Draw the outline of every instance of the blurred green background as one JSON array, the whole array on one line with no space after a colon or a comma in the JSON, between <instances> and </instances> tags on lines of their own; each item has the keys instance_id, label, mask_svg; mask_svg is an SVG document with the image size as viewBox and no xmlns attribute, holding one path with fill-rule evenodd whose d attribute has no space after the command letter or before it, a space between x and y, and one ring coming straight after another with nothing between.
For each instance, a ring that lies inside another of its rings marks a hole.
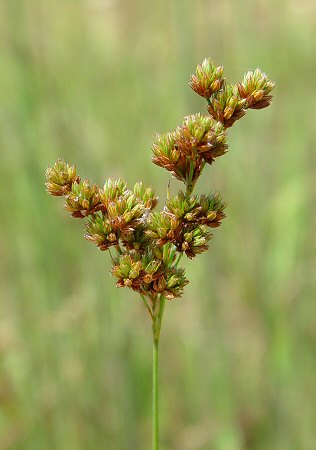
<instances>
[{"instance_id":1,"label":"blurred green background","mask_svg":"<svg viewBox=\"0 0 316 450\"><path fill-rule=\"evenodd\" d=\"M44 190L44 170L59 157L77 165L78 173L100 184L110 175L125 177L131 184L140 179L156 187L163 204L169 174L150 163L152 135L175 128L184 115L205 110L205 102L188 88L188 78L206 55L224 66L227 80L239 81L246 70L261 67L277 84L271 108L249 112L229 133L230 152L205 171L197 191L219 190L228 202L228 217L216 232L210 251L186 266L190 283L182 299L167 304L161 342L161 450L315 450L316 435L316 348L315 143L316 4L311 0L221 0L130 1L124 0L1 0L0 7L0 121L1 176L0 343L0 450L148 450L151 439L151 329L143 306L136 294L116 289L109 273L109 257L83 239L83 222L73 220L62 208L62 200L49 197ZM181 185L173 179L172 188L175 192Z\"/></svg>"}]
</instances>

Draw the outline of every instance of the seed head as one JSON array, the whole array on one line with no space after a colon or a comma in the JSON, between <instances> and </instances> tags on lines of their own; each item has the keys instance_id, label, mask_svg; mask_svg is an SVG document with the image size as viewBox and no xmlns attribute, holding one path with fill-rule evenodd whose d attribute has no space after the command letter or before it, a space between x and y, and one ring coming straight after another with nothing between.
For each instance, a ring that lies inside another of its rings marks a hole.
<instances>
[{"instance_id":1,"label":"seed head","mask_svg":"<svg viewBox=\"0 0 316 450\"><path fill-rule=\"evenodd\" d=\"M150 246L151 242L150 238L145 234L146 229L145 222L146 219L143 215L141 223L134 228L132 232L126 233L120 235L120 239L124 247L128 250L136 250L141 253L142 253Z\"/></svg>"},{"instance_id":2,"label":"seed head","mask_svg":"<svg viewBox=\"0 0 316 450\"><path fill-rule=\"evenodd\" d=\"M104 214L95 214L91 216L86 226L86 232L84 236L88 240L98 246L99 249L103 251L114 245L118 245L119 235L108 216Z\"/></svg>"},{"instance_id":3,"label":"seed head","mask_svg":"<svg viewBox=\"0 0 316 450\"><path fill-rule=\"evenodd\" d=\"M221 123L217 122L210 117L202 116L200 113L185 117L182 125L176 128L174 134L175 142L181 153L190 158L190 160L198 160L200 159L211 164L216 157L223 155L228 147L226 143L227 137L224 127Z\"/></svg>"},{"instance_id":4,"label":"seed head","mask_svg":"<svg viewBox=\"0 0 316 450\"><path fill-rule=\"evenodd\" d=\"M196 74L191 76L189 85L197 94L208 99L215 93L221 89L224 82L223 73L223 66L216 66L210 58L206 58L202 63L197 66L196 70Z\"/></svg>"},{"instance_id":5,"label":"seed head","mask_svg":"<svg viewBox=\"0 0 316 450\"><path fill-rule=\"evenodd\" d=\"M161 261L157 260L153 252L149 251L141 257L137 252L131 252L128 254L122 255L115 261L112 270L112 275L119 279L116 284L119 287L129 287L138 292L151 298L160 294L170 300L181 296L184 287L188 282L184 275L184 269L171 268L164 266Z\"/></svg>"},{"instance_id":6,"label":"seed head","mask_svg":"<svg viewBox=\"0 0 316 450\"><path fill-rule=\"evenodd\" d=\"M152 146L152 150L154 155L152 158L153 163L171 172L174 177L181 181L185 180L185 170L183 166L183 161L180 160L181 155L179 150L176 148L173 133L166 133L164 134L158 134L154 137L154 141Z\"/></svg>"},{"instance_id":7,"label":"seed head","mask_svg":"<svg viewBox=\"0 0 316 450\"><path fill-rule=\"evenodd\" d=\"M155 212L151 214L148 218L146 234L152 239L155 240L157 245L161 246L168 242L176 243L179 235L181 232L181 221L177 219L174 215L169 214L165 211L160 212Z\"/></svg>"},{"instance_id":8,"label":"seed head","mask_svg":"<svg viewBox=\"0 0 316 450\"><path fill-rule=\"evenodd\" d=\"M196 227L191 230L184 233L183 236L183 241L181 245L181 250L184 251L187 256L191 259L197 255L204 252L208 249L208 241L214 236L209 232L205 226L201 225Z\"/></svg>"},{"instance_id":9,"label":"seed head","mask_svg":"<svg viewBox=\"0 0 316 450\"><path fill-rule=\"evenodd\" d=\"M132 232L138 225L142 223L142 217L144 213L145 209L144 205L139 198L129 191L125 191L124 195L120 196L114 201L108 202L107 209L107 214L113 225L115 229L116 229L123 233L128 234Z\"/></svg>"},{"instance_id":10,"label":"seed head","mask_svg":"<svg viewBox=\"0 0 316 450\"><path fill-rule=\"evenodd\" d=\"M142 182L137 182L134 187L133 191L136 197L137 197L141 200L144 205L144 207L151 210L154 209L158 202L158 197L155 196L155 194L154 190L150 187L145 188Z\"/></svg>"},{"instance_id":11,"label":"seed head","mask_svg":"<svg viewBox=\"0 0 316 450\"><path fill-rule=\"evenodd\" d=\"M245 75L242 83L238 83L238 88L239 94L241 98L247 100L247 107L253 109L261 109L266 107L270 105L272 98L270 94L274 87L275 87L275 83L269 80L266 74L259 69L254 70L256 71L248 71Z\"/></svg>"},{"instance_id":12,"label":"seed head","mask_svg":"<svg viewBox=\"0 0 316 450\"><path fill-rule=\"evenodd\" d=\"M211 193L207 195L193 196L188 196L181 190L178 195L170 197L166 202L166 205L170 214L174 216L181 221L183 226L194 224L202 224L213 228L218 227L225 216L224 211L226 203L222 201L220 195L217 193Z\"/></svg>"},{"instance_id":13,"label":"seed head","mask_svg":"<svg viewBox=\"0 0 316 450\"><path fill-rule=\"evenodd\" d=\"M269 106L274 85L260 69L246 73L242 82L235 85L227 84L223 76L223 66L216 66L209 57L198 66L195 74L191 76L190 85L195 92L207 99L209 116L198 114L188 115L172 132L156 135L152 147L153 155L152 159L155 164L166 169L177 179L185 183L186 189L172 196L169 189L165 205L160 212L154 211L158 201L153 189L138 182L130 191L124 179L107 179L102 189L86 180L82 181L76 173L76 168L60 160L46 171L46 189L50 195L65 196L65 208L75 217L87 219L85 227L85 238L96 245L102 251L114 247L117 256L110 255L113 263L112 274L117 280L117 287L128 287L148 298L146 306L154 324L157 300L162 296L170 300L181 296L184 288L188 281L185 277L184 270L178 267L181 255L185 254L188 258L192 258L208 249L209 243L213 236L209 229L219 227L225 216L224 212L226 205L218 193L192 195L195 184L207 163L212 164L215 159L225 154L227 150L227 129L243 116L248 108L259 109Z\"/></svg>"},{"instance_id":14,"label":"seed head","mask_svg":"<svg viewBox=\"0 0 316 450\"><path fill-rule=\"evenodd\" d=\"M100 190L100 196L101 200L107 209L108 204L115 201L125 193L127 189L127 184L125 180L121 179L117 179L115 180L111 178L107 179L104 185L103 190Z\"/></svg>"},{"instance_id":15,"label":"seed head","mask_svg":"<svg viewBox=\"0 0 316 450\"><path fill-rule=\"evenodd\" d=\"M100 190L98 186L94 185L90 187L89 180L83 180L85 181L73 182L71 190L66 196L65 209L71 212L72 216L76 218L82 218L92 214L104 208L100 200Z\"/></svg>"},{"instance_id":16,"label":"seed head","mask_svg":"<svg viewBox=\"0 0 316 450\"><path fill-rule=\"evenodd\" d=\"M47 181L45 185L48 193L54 196L60 196L67 195L71 190L72 184L76 182L79 183L81 178L76 175L76 166L70 166L60 159L58 159L55 163L52 168L48 168L46 171L46 177Z\"/></svg>"},{"instance_id":17,"label":"seed head","mask_svg":"<svg viewBox=\"0 0 316 450\"><path fill-rule=\"evenodd\" d=\"M156 136L152 149L154 154L153 162L171 172L174 177L186 183L190 180L193 186L203 170L205 163L211 164L216 157L223 155L228 147L226 143L227 138L224 126L210 117L204 116L198 113L184 118L182 125L177 127L172 133L168 133Z\"/></svg>"},{"instance_id":18,"label":"seed head","mask_svg":"<svg viewBox=\"0 0 316 450\"><path fill-rule=\"evenodd\" d=\"M235 122L237 120L244 116L246 112L245 110L246 106L246 100L240 97L240 95L237 86L233 85L225 85L224 89L211 99L210 99L209 103L208 110L211 116L217 121L222 123L225 128L231 127Z\"/></svg>"}]
</instances>

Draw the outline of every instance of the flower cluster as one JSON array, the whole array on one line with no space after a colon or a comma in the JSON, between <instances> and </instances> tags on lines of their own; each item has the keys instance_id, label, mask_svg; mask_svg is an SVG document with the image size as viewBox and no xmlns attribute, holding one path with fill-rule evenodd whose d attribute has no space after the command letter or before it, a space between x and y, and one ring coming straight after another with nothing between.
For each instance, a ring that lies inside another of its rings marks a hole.
<instances>
[{"instance_id":1,"label":"flower cluster","mask_svg":"<svg viewBox=\"0 0 316 450\"><path fill-rule=\"evenodd\" d=\"M172 132L156 135L152 148L153 154L152 160L155 164L168 170L176 178L186 184L189 194L193 189L195 184L202 172L206 163L211 165L216 158L225 154L228 148L227 141L227 129L246 114L246 109L261 109L269 105L272 98L270 94L275 84L267 79L267 75L257 69L253 72L247 72L242 82L235 84L228 84L223 76L223 66L218 66L210 59L206 59L196 68L196 74L191 76L190 85L193 90L207 100L209 116L204 116L198 113L184 118L183 123Z\"/></svg>"},{"instance_id":2,"label":"flower cluster","mask_svg":"<svg viewBox=\"0 0 316 450\"><path fill-rule=\"evenodd\" d=\"M218 227L225 216L224 211L226 205L221 199L219 194L213 194L197 196L188 196L181 190L178 195L170 198L167 200L165 209L160 213L153 213L149 218L147 234L154 240L156 245L163 245L168 242L174 244L178 252L184 252L190 259L208 249L208 242L213 236L207 229L208 227L213 228Z\"/></svg>"},{"instance_id":3,"label":"flower cluster","mask_svg":"<svg viewBox=\"0 0 316 450\"><path fill-rule=\"evenodd\" d=\"M47 180L46 184L46 189L49 194L55 196L62 196L68 194L71 190L73 183L80 183L80 177L76 175L76 170L75 166L70 166L62 161L58 159L52 168L48 168L46 172L46 176Z\"/></svg>"},{"instance_id":4,"label":"flower cluster","mask_svg":"<svg viewBox=\"0 0 316 450\"><path fill-rule=\"evenodd\" d=\"M152 161L157 165L170 171L175 178L188 184L193 188L203 169L206 163L211 164L215 158L223 155L228 147L226 142L227 136L224 126L210 117L205 117L198 113L184 118L182 125L177 127L173 132L160 135L156 135L152 149L154 154Z\"/></svg>"},{"instance_id":5,"label":"flower cluster","mask_svg":"<svg viewBox=\"0 0 316 450\"><path fill-rule=\"evenodd\" d=\"M109 250L113 264L112 275L117 279L116 286L121 287L128 287L141 294L155 325L160 321L156 318L161 315L160 299L172 299L182 296L183 288L189 282L185 277L184 270L177 267L182 255L192 258L208 249L209 241L213 236L209 229L219 227L225 216L224 212L226 205L218 193L194 195L193 189L206 164L210 165L227 151L227 129L245 115L247 109L263 109L271 103L271 92L275 84L259 69L246 73L242 82L235 84L228 84L223 76L223 67L215 65L211 59L205 59L197 68L190 81L191 88L198 94L207 100L208 117L199 113L185 117L182 123L171 132L155 136L152 148L153 154L152 160L157 165L164 168L185 185L185 189L173 196L168 193L167 199L161 211L154 211L158 201L152 188L146 187L139 181L132 189L128 189L125 180L108 178L102 188L83 179L77 175L75 166L70 166L59 159L46 173L48 194L65 197L65 208L75 218L86 219L85 228L85 238L96 245L101 251ZM155 334L159 327L154 326Z\"/></svg>"},{"instance_id":6,"label":"flower cluster","mask_svg":"<svg viewBox=\"0 0 316 450\"><path fill-rule=\"evenodd\" d=\"M239 92L237 86L231 85L225 85L223 89L215 96L209 101L208 111L213 118L222 124L226 128L230 127L239 119L245 115L246 100L239 97Z\"/></svg>"},{"instance_id":7,"label":"flower cluster","mask_svg":"<svg viewBox=\"0 0 316 450\"><path fill-rule=\"evenodd\" d=\"M91 186L88 180L72 183L71 189L66 195L66 199L65 208L71 213L73 217L78 218L82 218L94 213L103 208L103 206L100 200L100 189L95 185Z\"/></svg>"},{"instance_id":8,"label":"flower cluster","mask_svg":"<svg viewBox=\"0 0 316 450\"><path fill-rule=\"evenodd\" d=\"M239 94L242 99L245 99L249 109L261 109L266 107L270 105L272 98L270 94L274 87L275 83L269 80L266 74L261 71L259 68L254 71L248 71L245 75L242 83L238 83L238 88Z\"/></svg>"},{"instance_id":9,"label":"flower cluster","mask_svg":"<svg viewBox=\"0 0 316 450\"><path fill-rule=\"evenodd\" d=\"M88 180L81 181L76 174L76 168L58 160L46 173L47 181L46 186L47 190L51 195L65 196L65 207L75 218L87 218L85 229L85 238L96 245L102 251L107 250L114 247L117 252L117 256L113 258L112 274L118 279L117 286L122 287L126 286L152 299L158 295L162 295L167 299L171 299L181 296L184 287L187 283L183 269L178 269L175 264L176 251L163 245L159 246L147 235L150 214L157 204L158 200L152 188L146 187L140 182L136 183L133 190L129 190L125 181L121 179L108 179L102 188L95 185L91 186Z\"/></svg>"},{"instance_id":10,"label":"flower cluster","mask_svg":"<svg viewBox=\"0 0 316 450\"><path fill-rule=\"evenodd\" d=\"M271 103L272 97L270 94L276 84L269 80L266 74L259 69L247 72L244 76L243 82L235 84L228 84L223 77L223 66L216 66L212 60L209 58L204 60L202 64L197 66L196 74L191 76L190 87L197 93L207 99L209 112L212 117L226 128L230 127L239 119L245 115L248 108L253 109L261 109L267 107Z\"/></svg>"},{"instance_id":11,"label":"flower cluster","mask_svg":"<svg viewBox=\"0 0 316 450\"><path fill-rule=\"evenodd\" d=\"M102 201L103 211L98 214L93 214L90 218L86 226L85 238L94 243L102 250L106 250L113 245L119 245L120 239L123 244L129 243L129 249L134 244L138 243L138 248L142 247L142 233L138 233L142 228L147 214L150 209L154 208L158 200L154 195L154 191L150 188L144 189L141 183L136 184L133 191L128 190L124 180L115 180L109 179L105 184L100 196Z\"/></svg>"},{"instance_id":12,"label":"flower cluster","mask_svg":"<svg viewBox=\"0 0 316 450\"><path fill-rule=\"evenodd\" d=\"M190 87L198 94L208 99L215 93L219 91L223 85L224 81L223 74L224 70L223 66L216 66L210 58L206 58L202 63L197 66L196 70L196 74L191 76L190 83Z\"/></svg>"},{"instance_id":13,"label":"flower cluster","mask_svg":"<svg viewBox=\"0 0 316 450\"><path fill-rule=\"evenodd\" d=\"M163 256L159 260L159 255L151 249L142 255L135 251L121 255L114 260L114 266L112 269L112 273L118 280L116 284L119 288L127 286L140 293L154 299L157 295L161 295L167 299L171 300L181 296L184 287L188 282L184 275L184 270L174 266L168 267L163 261Z\"/></svg>"}]
</instances>

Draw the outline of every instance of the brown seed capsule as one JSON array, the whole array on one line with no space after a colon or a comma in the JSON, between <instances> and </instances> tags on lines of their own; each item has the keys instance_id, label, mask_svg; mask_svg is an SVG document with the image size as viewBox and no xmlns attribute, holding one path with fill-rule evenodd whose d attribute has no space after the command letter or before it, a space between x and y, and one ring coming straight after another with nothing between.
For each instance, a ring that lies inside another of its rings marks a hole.
<instances>
[{"instance_id":1,"label":"brown seed capsule","mask_svg":"<svg viewBox=\"0 0 316 450\"><path fill-rule=\"evenodd\" d=\"M258 90L256 91L252 94L252 95L255 101L258 101L262 99L264 95L264 91L262 90Z\"/></svg>"},{"instance_id":2,"label":"brown seed capsule","mask_svg":"<svg viewBox=\"0 0 316 450\"><path fill-rule=\"evenodd\" d=\"M225 80L215 80L211 85L210 87L212 92L214 93L218 91L221 87L224 81Z\"/></svg>"},{"instance_id":3,"label":"brown seed capsule","mask_svg":"<svg viewBox=\"0 0 316 450\"><path fill-rule=\"evenodd\" d=\"M211 221L215 219L217 215L216 211L212 211L207 214L207 218L210 222Z\"/></svg>"},{"instance_id":4,"label":"brown seed capsule","mask_svg":"<svg viewBox=\"0 0 316 450\"><path fill-rule=\"evenodd\" d=\"M116 233L110 233L107 237L108 241L112 243L116 241L117 239L116 235L114 234Z\"/></svg>"},{"instance_id":5,"label":"brown seed capsule","mask_svg":"<svg viewBox=\"0 0 316 450\"><path fill-rule=\"evenodd\" d=\"M162 275L157 279L159 280L155 280L153 284L154 289L158 292L162 292L165 288L167 283L163 275Z\"/></svg>"},{"instance_id":6,"label":"brown seed capsule","mask_svg":"<svg viewBox=\"0 0 316 450\"><path fill-rule=\"evenodd\" d=\"M232 116L234 112L234 108L228 107L226 108L225 108L223 117L224 117L225 120L230 119Z\"/></svg>"},{"instance_id":7,"label":"brown seed capsule","mask_svg":"<svg viewBox=\"0 0 316 450\"><path fill-rule=\"evenodd\" d=\"M187 251L188 250L190 246L188 242L184 241L182 244L181 248L183 251Z\"/></svg>"},{"instance_id":8,"label":"brown seed capsule","mask_svg":"<svg viewBox=\"0 0 316 450\"><path fill-rule=\"evenodd\" d=\"M175 234L174 230L170 230L167 234L167 237L171 240L175 238Z\"/></svg>"},{"instance_id":9,"label":"brown seed capsule","mask_svg":"<svg viewBox=\"0 0 316 450\"><path fill-rule=\"evenodd\" d=\"M143 281L146 283L151 283L153 280L153 275L151 274L147 274L143 277Z\"/></svg>"}]
</instances>

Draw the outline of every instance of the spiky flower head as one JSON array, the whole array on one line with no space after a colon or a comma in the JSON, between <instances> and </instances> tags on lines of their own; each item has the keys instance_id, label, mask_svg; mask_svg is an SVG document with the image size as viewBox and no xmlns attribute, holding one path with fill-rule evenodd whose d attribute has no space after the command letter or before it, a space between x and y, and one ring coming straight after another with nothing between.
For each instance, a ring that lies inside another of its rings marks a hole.
<instances>
[{"instance_id":1,"label":"spiky flower head","mask_svg":"<svg viewBox=\"0 0 316 450\"><path fill-rule=\"evenodd\" d=\"M269 80L266 74L257 68L255 71L249 71L246 73L242 82L238 84L238 88L239 94L241 98L247 100L247 107L253 109L261 109L266 107L270 105L272 98L271 93L274 87L275 87L275 83Z\"/></svg>"},{"instance_id":2,"label":"spiky flower head","mask_svg":"<svg viewBox=\"0 0 316 450\"><path fill-rule=\"evenodd\" d=\"M134 186L133 191L134 195L141 200L144 205L144 207L151 210L154 209L158 202L158 197L155 196L155 191L150 187L145 187L142 182L137 182Z\"/></svg>"},{"instance_id":3,"label":"spiky flower head","mask_svg":"<svg viewBox=\"0 0 316 450\"><path fill-rule=\"evenodd\" d=\"M127 254L121 255L114 261L114 265L112 269L112 275L118 279L116 283L117 287L128 287L141 294L151 298L160 295L170 300L182 295L184 286L189 282L185 277L183 269L172 268L164 266L162 262L156 259L154 253L150 252L142 256L135 252L131 252Z\"/></svg>"},{"instance_id":4,"label":"spiky flower head","mask_svg":"<svg viewBox=\"0 0 316 450\"><path fill-rule=\"evenodd\" d=\"M135 290L141 291L142 277L140 276L142 268L142 264L140 255L135 252L122 255L114 262L116 262L112 269L112 273L114 277L118 278L117 287L122 287L126 286L134 289Z\"/></svg>"},{"instance_id":5,"label":"spiky flower head","mask_svg":"<svg viewBox=\"0 0 316 450\"><path fill-rule=\"evenodd\" d=\"M161 220L157 220L157 217L149 223L147 233L154 242L156 252L156 248L162 247L168 243L174 245L176 249L180 254L185 253L187 257L192 258L208 249L208 242L213 236L207 229L207 227L203 225L199 225L196 223L186 224L178 219L172 218L167 214L161 212ZM172 227L176 225L176 229Z\"/></svg>"},{"instance_id":6,"label":"spiky flower head","mask_svg":"<svg viewBox=\"0 0 316 450\"><path fill-rule=\"evenodd\" d=\"M239 92L237 86L233 85L225 85L222 91L217 94L216 98L215 96L209 101L208 110L211 116L217 121L221 122L225 128L231 127L236 121L245 115L246 100L240 97Z\"/></svg>"},{"instance_id":7,"label":"spiky flower head","mask_svg":"<svg viewBox=\"0 0 316 450\"><path fill-rule=\"evenodd\" d=\"M216 66L214 62L210 58L206 58L202 63L197 66L196 70L196 74L191 76L189 85L197 94L208 99L215 93L219 91L224 83L223 72L223 66Z\"/></svg>"},{"instance_id":8,"label":"spiky flower head","mask_svg":"<svg viewBox=\"0 0 316 450\"><path fill-rule=\"evenodd\" d=\"M154 155L152 159L155 164L171 172L174 177L186 183L194 184L201 174L205 163L211 164L215 158L225 154L227 147L227 136L223 124L217 122L211 117L204 116L199 113L185 117L182 125L177 127L172 133L168 133L161 135L157 135L152 148Z\"/></svg>"},{"instance_id":9,"label":"spiky flower head","mask_svg":"<svg viewBox=\"0 0 316 450\"><path fill-rule=\"evenodd\" d=\"M270 104L272 97L271 92L276 84L269 80L266 74L259 69L247 72L244 76L243 81L236 84L227 84L223 77L223 70L222 66L216 67L210 58L204 60L202 64L198 65L196 69L196 74L191 76L189 84L194 91L207 99L209 113L215 120L221 122L225 128L231 127L237 120L244 116L247 109L261 109L266 107Z\"/></svg>"},{"instance_id":10,"label":"spiky flower head","mask_svg":"<svg viewBox=\"0 0 316 450\"><path fill-rule=\"evenodd\" d=\"M155 244L161 246L168 242L171 242L176 244L178 240L181 233L181 221L171 214L166 211L160 212L154 212L150 214L148 218L146 234L152 239L155 240Z\"/></svg>"},{"instance_id":11,"label":"spiky flower head","mask_svg":"<svg viewBox=\"0 0 316 450\"><path fill-rule=\"evenodd\" d=\"M46 171L46 176L47 182L45 183L47 192L51 195L56 196L61 196L65 195L71 191L72 183L76 182L79 183L81 178L76 174L76 170L75 166L71 166L66 163L59 158L54 164L52 168L48 168Z\"/></svg>"},{"instance_id":12,"label":"spiky flower head","mask_svg":"<svg viewBox=\"0 0 316 450\"><path fill-rule=\"evenodd\" d=\"M71 212L72 216L76 218L82 218L94 213L99 210L104 208L100 201L100 188L95 185L90 186L89 180L83 180L85 181L73 182L70 192L66 196L65 209Z\"/></svg>"},{"instance_id":13,"label":"spiky flower head","mask_svg":"<svg viewBox=\"0 0 316 450\"><path fill-rule=\"evenodd\" d=\"M166 285L161 293L167 300L173 300L174 298L178 298L182 296L184 287L188 284L188 280L186 278L184 269L173 267L169 268L166 268L164 275Z\"/></svg>"},{"instance_id":14,"label":"spiky flower head","mask_svg":"<svg viewBox=\"0 0 316 450\"><path fill-rule=\"evenodd\" d=\"M181 155L179 149L175 145L175 139L173 133L166 133L162 134L156 134L152 147L152 151L154 155L152 158L153 163L171 172L174 177L181 181L185 180L185 175L187 171L187 167L190 165L185 161L181 160Z\"/></svg>"},{"instance_id":15,"label":"spiky flower head","mask_svg":"<svg viewBox=\"0 0 316 450\"><path fill-rule=\"evenodd\" d=\"M144 213L145 209L143 204L138 197L137 197L132 193L127 191L124 195L120 196L116 201L112 201L108 203L107 208L107 214L112 223L115 228L119 230L123 233L128 233L132 232L135 227L142 222L142 217Z\"/></svg>"},{"instance_id":16,"label":"spiky flower head","mask_svg":"<svg viewBox=\"0 0 316 450\"><path fill-rule=\"evenodd\" d=\"M207 227L217 228L225 216L223 212L226 205L222 202L217 194L211 194L208 196L202 196L199 198L196 196L187 197L185 193L180 192L179 195L171 198L166 203L166 209L161 212L155 212L151 214L148 219L147 230L144 232L154 241L155 245L159 247L163 246L167 243L174 245L178 252L184 252L190 259L198 254L204 252L208 247L208 241L214 236L207 231Z\"/></svg>"},{"instance_id":17,"label":"spiky flower head","mask_svg":"<svg viewBox=\"0 0 316 450\"><path fill-rule=\"evenodd\" d=\"M104 184L103 188L100 192L100 197L103 204L107 207L109 203L115 201L125 193L127 189L127 184L125 180L121 179L116 179L108 178Z\"/></svg>"},{"instance_id":18,"label":"spiky flower head","mask_svg":"<svg viewBox=\"0 0 316 450\"><path fill-rule=\"evenodd\" d=\"M86 225L86 239L95 244L102 250L106 250L113 245L116 247L121 239L122 244L129 249L142 249L148 244L146 236L143 231L148 211L156 205L158 200L152 188L145 188L142 184L138 183L134 186L134 192L128 190L124 180L113 180L111 179L106 182L100 195L103 209L101 214L93 214Z\"/></svg>"},{"instance_id":19,"label":"spiky flower head","mask_svg":"<svg viewBox=\"0 0 316 450\"><path fill-rule=\"evenodd\" d=\"M221 198L218 193L211 193L207 195L203 194L199 196L188 196L181 190L178 195L171 197L165 202L169 212L184 224L202 224L214 228L219 226L225 217L224 211L226 204Z\"/></svg>"},{"instance_id":20,"label":"spiky flower head","mask_svg":"<svg viewBox=\"0 0 316 450\"><path fill-rule=\"evenodd\" d=\"M174 131L175 144L180 151L191 160L202 158L205 162L212 163L215 158L224 154L225 154L227 147L227 134L222 124L209 117L197 113L196 114L185 117L181 126L176 128L175 133Z\"/></svg>"},{"instance_id":21,"label":"spiky flower head","mask_svg":"<svg viewBox=\"0 0 316 450\"><path fill-rule=\"evenodd\" d=\"M87 240L95 244L99 249L103 251L114 245L118 245L119 237L118 230L114 226L112 222L106 214L94 214L89 220L86 226L86 232L84 236Z\"/></svg>"},{"instance_id":22,"label":"spiky flower head","mask_svg":"<svg viewBox=\"0 0 316 450\"><path fill-rule=\"evenodd\" d=\"M122 234L120 235L120 239L123 246L128 250L136 250L142 253L151 246L151 239L147 236L145 232L147 228L146 225L147 212L145 211L144 215L141 222L134 229L132 233Z\"/></svg>"},{"instance_id":23,"label":"spiky flower head","mask_svg":"<svg viewBox=\"0 0 316 450\"><path fill-rule=\"evenodd\" d=\"M208 244L209 240L214 236L208 231L206 226L200 225L202 226L193 226L188 229L183 235L183 239L181 245L181 250L185 252L186 256L191 259L197 255L202 253L208 249Z\"/></svg>"}]
</instances>

